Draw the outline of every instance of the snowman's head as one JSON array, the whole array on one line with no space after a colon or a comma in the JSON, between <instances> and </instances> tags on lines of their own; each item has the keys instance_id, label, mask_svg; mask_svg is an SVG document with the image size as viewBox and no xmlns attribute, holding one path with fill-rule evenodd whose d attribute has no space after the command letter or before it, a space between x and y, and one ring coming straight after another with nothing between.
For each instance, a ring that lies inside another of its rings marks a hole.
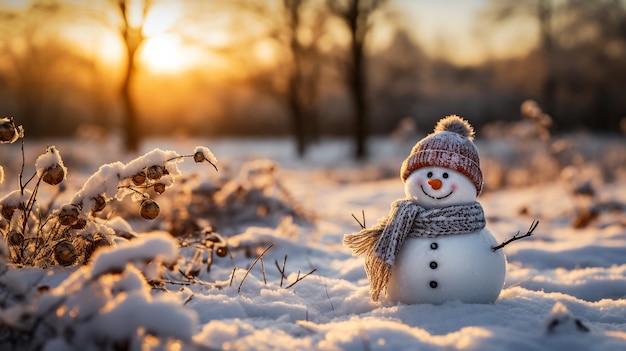
<instances>
[{"instance_id":1,"label":"snowman's head","mask_svg":"<svg viewBox=\"0 0 626 351\"><path fill-rule=\"evenodd\" d=\"M452 203L462 203L467 200L469 196L457 197L454 192L450 193L451 188L446 186L453 184L450 180L454 178L456 187L467 182L472 185L467 189L474 189L472 202L480 194L483 184L483 178L477 149L473 142L474 130L467 121L455 115L451 115L440 120L437 124L433 132L418 142L413 148L410 154L403 163L400 173L401 177L404 182L407 195L419 199L432 195L432 206L445 206ZM420 179L426 192L421 191L420 184L416 183ZM417 177L415 181L408 181Z\"/></svg>"},{"instance_id":2,"label":"snowman's head","mask_svg":"<svg viewBox=\"0 0 626 351\"><path fill-rule=\"evenodd\" d=\"M465 175L459 172L447 168L433 166L435 167L425 167L418 169L411 173L405 182L405 190L406 196L415 200L417 204L425 208L438 208L452 205L467 204L475 202L477 197L476 193L476 189L472 181Z\"/></svg>"}]
</instances>

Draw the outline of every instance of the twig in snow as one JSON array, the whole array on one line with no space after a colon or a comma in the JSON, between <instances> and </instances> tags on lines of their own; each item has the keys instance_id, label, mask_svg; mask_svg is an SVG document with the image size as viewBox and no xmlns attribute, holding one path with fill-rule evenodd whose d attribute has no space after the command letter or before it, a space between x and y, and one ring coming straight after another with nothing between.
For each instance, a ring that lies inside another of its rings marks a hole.
<instances>
[{"instance_id":1,"label":"twig in snow","mask_svg":"<svg viewBox=\"0 0 626 351\"><path fill-rule=\"evenodd\" d=\"M335 311L334 305L333 304L328 293L327 286L324 282L324 284L325 292L330 305L333 311Z\"/></svg>"},{"instance_id":2,"label":"twig in snow","mask_svg":"<svg viewBox=\"0 0 626 351\"><path fill-rule=\"evenodd\" d=\"M229 283L229 287L232 286L232 285L234 278L237 268L238 267L234 267L231 275Z\"/></svg>"},{"instance_id":3,"label":"twig in snow","mask_svg":"<svg viewBox=\"0 0 626 351\"><path fill-rule=\"evenodd\" d=\"M239 285L238 289L238 293L240 293L241 289L242 286L244 282L251 270L255 265L270 248L274 246L274 244L270 244L254 261L250 266L246 272Z\"/></svg>"},{"instance_id":4,"label":"twig in snow","mask_svg":"<svg viewBox=\"0 0 626 351\"><path fill-rule=\"evenodd\" d=\"M261 267L264 283L264 285L267 285L267 282L265 269L264 262L263 258L261 258Z\"/></svg>"},{"instance_id":5,"label":"twig in snow","mask_svg":"<svg viewBox=\"0 0 626 351\"><path fill-rule=\"evenodd\" d=\"M497 251L497 250L502 248L514 241L527 237L531 236L533 232L536 228L538 226L539 222L538 220L533 220L528 230L524 235L520 235L520 234L519 230L513 237L508 240L503 242L499 245L492 247L492 251Z\"/></svg>"},{"instance_id":6,"label":"twig in snow","mask_svg":"<svg viewBox=\"0 0 626 351\"><path fill-rule=\"evenodd\" d=\"M359 219L358 220L354 214L351 214L352 216L357 222L361 227L362 229L366 229L366 225L365 221L364 210L362 210L362 223Z\"/></svg>"},{"instance_id":7,"label":"twig in snow","mask_svg":"<svg viewBox=\"0 0 626 351\"><path fill-rule=\"evenodd\" d=\"M191 301L194 295L193 292L185 299L184 303L183 301L183 306L184 306Z\"/></svg>"},{"instance_id":8,"label":"twig in snow","mask_svg":"<svg viewBox=\"0 0 626 351\"><path fill-rule=\"evenodd\" d=\"M284 286L283 285L283 281L287 278L285 274L285 268L287 259L287 255L286 254L283 261L282 270L280 267L277 260L275 260L275 264L278 270L281 275L280 287Z\"/></svg>"},{"instance_id":9,"label":"twig in snow","mask_svg":"<svg viewBox=\"0 0 626 351\"><path fill-rule=\"evenodd\" d=\"M295 281L286 287L286 289L288 289L293 286L297 283L313 273L318 269L314 268L308 273L300 277L300 271L298 272L298 276L296 280L297 281Z\"/></svg>"}]
</instances>

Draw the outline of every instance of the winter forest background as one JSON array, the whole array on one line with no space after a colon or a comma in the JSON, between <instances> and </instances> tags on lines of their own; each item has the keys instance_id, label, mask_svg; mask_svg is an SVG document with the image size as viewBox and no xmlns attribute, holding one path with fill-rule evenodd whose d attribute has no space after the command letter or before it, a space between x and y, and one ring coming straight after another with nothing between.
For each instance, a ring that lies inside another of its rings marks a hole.
<instances>
[{"instance_id":1,"label":"winter forest background","mask_svg":"<svg viewBox=\"0 0 626 351\"><path fill-rule=\"evenodd\" d=\"M515 350L616 350L626 341L626 0L91 0L0 0L0 349L15 350ZM363 258L353 256L342 243L343 236L387 214L391 203L404 195L398 171L414 144L431 131L438 120L449 114L461 115L474 125L485 187L478 199L485 209L487 226L500 243L540 222L533 235L506 246L507 266L505 286L495 304L467 304L456 301L435 305L376 304L370 300Z\"/></svg>"},{"instance_id":2,"label":"winter forest background","mask_svg":"<svg viewBox=\"0 0 626 351\"><path fill-rule=\"evenodd\" d=\"M81 135L95 129L103 133L121 129L128 134L127 147L136 148L138 138L153 135L295 135L301 152L312 142L329 135L355 135L362 139L369 135L390 134L406 116L416 120L419 131L426 132L443 115L454 113L470 118L478 129L490 123L520 119L519 106L525 99L535 99L554 122L551 131L617 131L626 112L625 99L626 18L623 0L586 1L546 0L522 1L344 1L299 0L273 1L2 1L1 16L0 104L4 115L17 116L32 137Z\"/></svg>"}]
</instances>

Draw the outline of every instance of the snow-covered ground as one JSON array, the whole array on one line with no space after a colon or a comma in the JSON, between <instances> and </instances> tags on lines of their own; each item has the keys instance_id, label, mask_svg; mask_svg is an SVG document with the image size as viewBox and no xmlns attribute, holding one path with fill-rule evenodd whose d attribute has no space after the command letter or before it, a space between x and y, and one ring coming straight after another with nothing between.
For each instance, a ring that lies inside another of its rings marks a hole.
<instances>
[{"instance_id":1,"label":"snow-covered ground","mask_svg":"<svg viewBox=\"0 0 626 351\"><path fill-rule=\"evenodd\" d=\"M100 282L97 288L112 292L112 301L94 310L102 317L80 324L75 332L83 337L69 336L67 330L51 340L46 349L53 350L79 345L82 338L115 337L134 325L142 325L156 335L165 335L184 342L154 343L144 338L144 348L184 349L267 350L617 350L626 348L626 181L622 162L609 181L592 181L594 196L575 195L571 184L558 177L528 185L487 190L477 199L484 207L488 227L500 242L519 231L524 233L533 220L541 221L534 235L504 247L508 262L505 286L495 304L468 304L455 301L437 305L408 305L371 302L363 258L354 256L342 244L343 235L361 229L352 215L361 218L363 212L368 226L388 213L391 202L403 196L403 186L398 174L400 165L413 143L401 144L385 139L374 139L372 159L361 164L350 160L350 144L336 139L314 146L304 161L293 157L293 145L287 140L149 140L144 146L146 152L155 147L186 153L198 145L208 146L219 159L219 166L236 172L247 159L270 158L281 166L279 177L293 199L316 218L312 223L301 223L286 217L278 226L252 225L225 239L231 254L215 258L209 273L203 268L193 283L172 279L163 289L141 290L140 274L130 269L115 282ZM23 287L38 276L38 284L51 285L51 298L39 304L51 304L72 291L74 304L80 306L104 299L91 287L79 298L80 291L103 272L119 270L119 262L140 261L146 252L167 261L173 254L165 236L153 232L139 233L143 241L100 255L92 265L81 269L56 267L43 270L23 269L9 272L11 281L23 281ZM71 189L76 188L102 163L116 161L116 153L100 153L98 159L89 158L89 147L65 159ZM210 181L212 169L184 162L179 166L184 174L198 172L200 182ZM572 224L580 209L593 207L598 215L576 228ZM16 313L1 308L4 324L14 319ZM74 143L58 142L57 148L63 156L65 147L82 148ZM57 315L78 318L85 312L56 311ZM496 151L477 141L482 155L492 154ZM483 163L483 171L489 181L489 163ZM73 175L71 163L84 165ZM181 248L180 255L193 255L189 248ZM616 144L623 154L625 143L621 138ZM256 258L272 244L248 273ZM125 346L141 348L133 342ZM1 189L7 190L8 177Z\"/></svg>"}]
</instances>

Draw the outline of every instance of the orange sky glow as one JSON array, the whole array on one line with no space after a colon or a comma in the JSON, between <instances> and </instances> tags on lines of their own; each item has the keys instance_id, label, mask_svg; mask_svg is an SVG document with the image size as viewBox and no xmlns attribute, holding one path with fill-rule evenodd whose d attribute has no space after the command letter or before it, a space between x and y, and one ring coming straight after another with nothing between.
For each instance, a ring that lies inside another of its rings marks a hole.
<instances>
[{"instance_id":1,"label":"orange sky glow","mask_svg":"<svg viewBox=\"0 0 626 351\"><path fill-rule=\"evenodd\" d=\"M466 65L480 64L484 59L517 56L523 54L536 44L534 31L531 23L520 21L496 28L481 28L476 22L477 14L485 4L485 0L460 1L445 2L397 0L392 5L401 9L409 30L431 56L445 58L457 64ZM139 52L140 60L148 71L155 74L168 74L179 73L190 67L197 65L215 65L224 70L228 64L217 55L211 55L210 50L201 50L185 43L179 32L173 27L182 20L185 14L180 2L155 2L143 20L143 32L148 38ZM232 28L221 28L214 26L211 32L201 36L204 45L208 47L226 45L230 38ZM372 34L372 48L383 48L392 39L383 22ZM265 42L261 42L252 49L262 63L268 64L274 55L272 46ZM106 38L103 47L103 57L113 59L123 53L122 48L114 43L115 38ZM142 19L138 9L131 6L129 10L131 24L141 25ZM19 8L24 2L14 0L12 6ZM130 3L139 4L141 0Z\"/></svg>"},{"instance_id":2,"label":"orange sky glow","mask_svg":"<svg viewBox=\"0 0 626 351\"><path fill-rule=\"evenodd\" d=\"M402 17L412 35L432 57L444 58L461 65L469 65L480 64L486 59L516 56L523 54L536 44L536 33L532 23L520 21L495 28L480 27L479 13L487 4L487 0L453 0L442 2L436 2L424 0L392 0L391 5ZM184 3L176 1L156 1L144 16L141 12L141 4L143 0L131 0L128 10L130 24L134 26L142 26L144 35L148 38L138 52L139 59L144 69L154 74L176 74L196 66L213 66L219 69L228 69L229 63L217 54L205 48L225 46L231 40L233 27L226 25L220 28L219 24L212 26L209 33L206 27L193 29L194 23L185 23L185 31L190 32L196 30L195 38L201 38L203 49L187 44L180 32L180 24L185 15ZM79 41L82 47L96 46L95 50L102 59L115 62L125 53L116 32L102 34L102 28L90 29L83 26L78 30L72 25L70 30L65 31L69 37ZM392 38L392 32L385 27L391 27L382 22L372 31L372 47L376 49L383 48ZM262 65L271 64L276 55L271 44L262 41L251 49ZM25 0L3 0L1 7L17 11L25 10L31 1ZM341 43L341 35L337 34L334 40ZM212 19L218 16L212 13ZM98 38L94 44L94 35Z\"/></svg>"}]
</instances>

